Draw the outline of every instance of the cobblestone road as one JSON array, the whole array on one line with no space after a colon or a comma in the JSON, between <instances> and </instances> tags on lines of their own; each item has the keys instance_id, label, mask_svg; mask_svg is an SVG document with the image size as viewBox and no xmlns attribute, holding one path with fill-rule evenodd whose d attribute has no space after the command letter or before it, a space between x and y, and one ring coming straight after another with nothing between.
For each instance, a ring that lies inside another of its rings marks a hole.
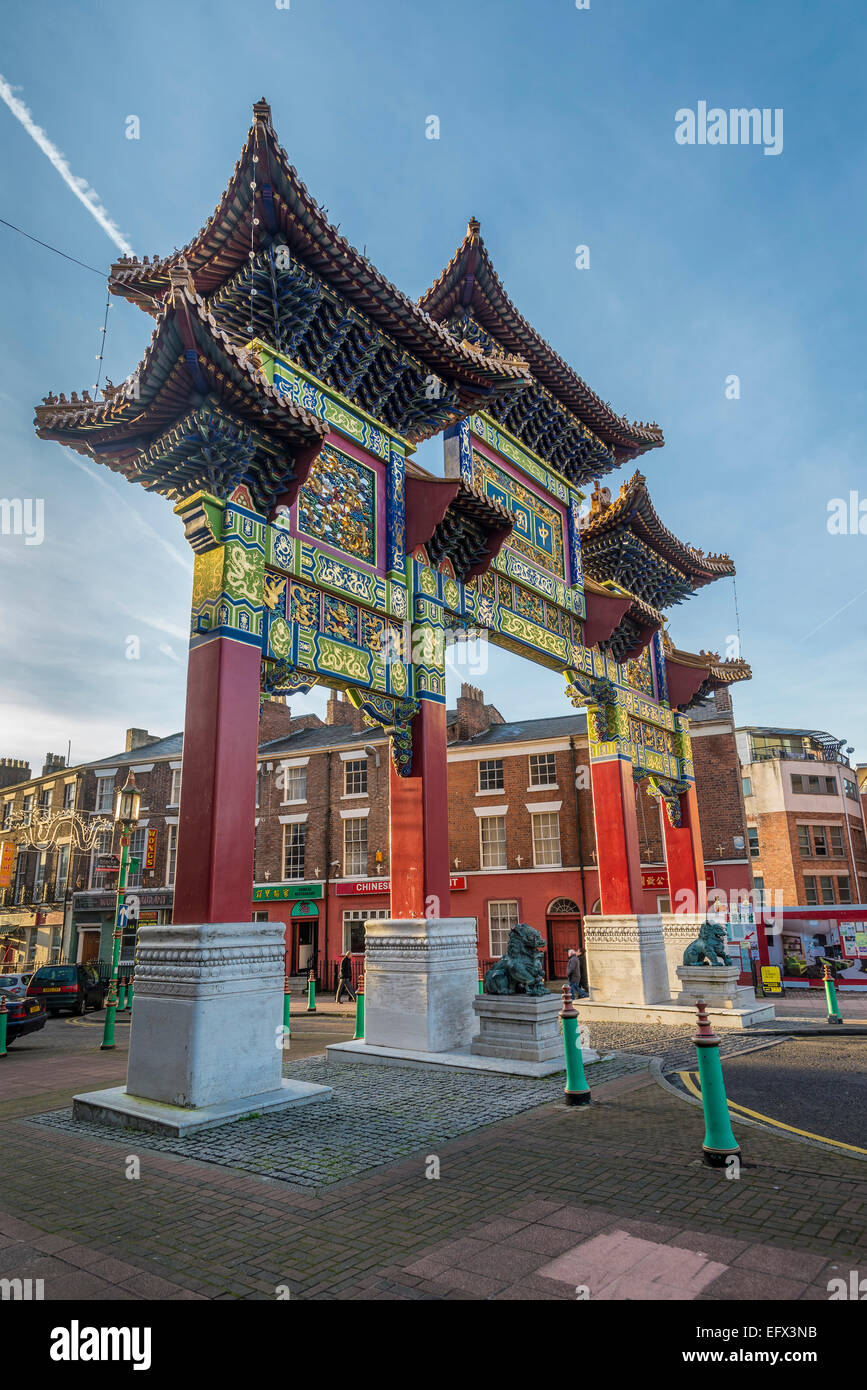
<instances>
[{"instance_id":1,"label":"cobblestone road","mask_svg":"<svg viewBox=\"0 0 867 1390\"><path fill-rule=\"evenodd\" d=\"M326 1186L411 1154L434 1151L452 1139L562 1097L563 1075L536 1080L487 1074L334 1063L318 1057L284 1066L284 1074L297 1080L331 1085L335 1093L324 1101L273 1114L267 1114L180 1139L162 1139L149 1135L115 1135L101 1126L73 1123L71 1109L36 1116L29 1121L137 1149L174 1153L203 1162L221 1164L310 1188ZM591 1087L647 1068L647 1058L623 1055L586 1068Z\"/></svg>"}]
</instances>

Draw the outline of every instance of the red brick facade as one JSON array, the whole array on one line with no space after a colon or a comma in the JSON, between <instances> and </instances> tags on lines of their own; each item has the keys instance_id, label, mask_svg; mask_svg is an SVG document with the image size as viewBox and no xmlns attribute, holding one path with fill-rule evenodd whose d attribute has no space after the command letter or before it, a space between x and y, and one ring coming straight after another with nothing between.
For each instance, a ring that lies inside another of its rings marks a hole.
<instances>
[{"instance_id":1,"label":"red brick facade","mask_svg":"<svg viewBox=\"0 0 867 1390\"><path fill-rule=\"evenodd\" d=\"M479 689L465 684L448 719L448 778L452 915L477 917L481 958L499 954L510 920L527 920L547 936L550 969L560 974L566 947L579 941L582 916L599 910L598 870L585 717L579 713L510 725ZM363 941L363 913L389 914L389 745L381 731L367 725L347 699L331 695L325 723L315 715L295 717L282 701L267 701L262 710L252 912L286 922L291 970L300 971L315 951L319 976L328 980L344 947ZM142 825L136 845L154 861L140 872L143 920L169 920L181 736L160 740L134 729L123 756L62 775L77 779L79 808L89 814L97 809L97 773L112 773L103 783L105 811L132 766L143 792ZM750 891L743 808L730 705L717 696L717 707L695 719L694 751L706 863L718 888ZM111 890L117 880L95 875L96 854L74 854L69 878L66 953L106 952L113 916ZM665 858L659 806L641 783L636 792L638 831L645 882L644 911L667 908ZM18 803L28 789L19 785L11 795ZM489 842L482 860L482 833ZM53 907L63 918L63 900ZM120 850L114 833L110 849Z\"/></svg>"}]
</instances>

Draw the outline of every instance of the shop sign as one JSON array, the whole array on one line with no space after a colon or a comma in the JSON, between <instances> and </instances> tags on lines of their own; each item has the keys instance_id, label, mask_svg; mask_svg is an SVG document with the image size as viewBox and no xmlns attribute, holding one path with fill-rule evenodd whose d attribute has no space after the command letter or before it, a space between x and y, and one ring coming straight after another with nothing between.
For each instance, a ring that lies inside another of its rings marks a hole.
<instances>
[{"instance_id":1,"label":"shop sign","mask_svg":"<svg viewBox=\"0 0 867 1390\"><path fill-rule=\"evenodd\" d=\"M351 895L389 894L391 889L390 878L373 878L335 884L335 893L342 896ZM450 875L450 891L463 891L467 889L467 879L465 875Z\"/></svg>"},{"instance_id":2,"label":"shop sign","mask_svg":"<svg viewBox=\"0 0 867 1390\"><path fill-rule=\"evenodd\" d=\"M667 870L642 870L642 888L668 890L668 881Z\"/></svg>"},{"instance_id":3,"label":"shop sign","mask_svg":"<svg viewBox=\"0 0 867 1390\"><path fill-rule=\"evenodd\" d=\"M76 913L83 911L106 911L116 909L117 895L113 893L76 893L73 897L74 909ZM158 890L143 890L137 889L134 895L137 899L140 907L161 908L171 908L173 900L173 893L172 889Z\"/></svg>"},{"instance_id":4,"label":"shop sign","mask_svg":"<svg viewBox=\"0 0 867 1390\"><path fill-rule=\"evenodd\" d=\"M145 868L149 870L155 868L156 858L156 851L157 833L156 829L148 829L147 834L145 857Z\"/></svg>"},{"instance_id":5,"label":"shop sign","mask_svg":"<svg viewBox=\"0 0 867 1390\"><path fill-rule=\"evenodd\" d=\"M658 870L642 870L642 887L648 889L658 889L669 890L667 869ZM716 886L714 869L706 869L705 874L705 888L712 888Z\"/></svg>"},{"instance_id":6,"label":"shop sign","mask_svg":"<svg viewBox=\"0 0 867 1390\"><path fill-rule=\"evenodd\" d=\"M300 883L288 885L276 885L272 887L256 887L253 891L253 901L265 901L284 900L297 901L319 899L324 897L324 885L321 881L312 883Z\"/></svg>"},{"instance_id":7,"label":"shop sign","mask_svg":"<svg viewBox=\"0 0 867 1390\"><path fill-rule=\"evenodd\" d=\"M0 848L0 887L8 887L11 885L12 869L15 853L14 843L10 840L4 842Z\"/></svg>"},{"instance_id":8,"label":"shop sign","mask_svg":"<svg viewBox=\"0 0 867 1390\"><path fill-rule=\"evenodd\" d=\"M761 982L763 993L768 994L775 994L782 993L782 985L780 967L773 965L761 965Z\"/></svg>"}]
</instances>

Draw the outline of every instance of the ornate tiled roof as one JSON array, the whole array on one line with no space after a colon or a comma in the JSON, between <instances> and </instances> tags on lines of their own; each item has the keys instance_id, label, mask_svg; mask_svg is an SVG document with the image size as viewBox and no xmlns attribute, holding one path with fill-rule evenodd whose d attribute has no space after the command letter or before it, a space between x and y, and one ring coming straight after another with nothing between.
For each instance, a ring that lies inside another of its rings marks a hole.
<instances>
[{"instance_id":1,"label":"ornate tiled roof","mask_svg":"<svg viewBox=\"0 0 867 1390\"><path fill-rule=\"evenodd\" d=\"M689 596L691 592L719 578L734 575L735 567L729 555L708 553L681 541L662 524L652 504L644 476L637 471L630 480L623 484L617 497L612 500L608 491L597 486L591 498L591 510L579 523L586 572L599 581L613 580L657 608L664 608Z\"/></svg>"},{"instance_id":2,"label":"ornate tiled roof","mask_svg":"<svg viewBox=\"0 0 867 1390\"><path fill-rule=\"evenodd\" d=\"M269 386L253 354L236 345L220 328L181 270L175 267L147 352L133 376L117 388L107 381L102 402L93 402L86 391L69 399L50 393L36 409L36 430L39 437L59 441L124 475L127 479L175 499L199 487L216 487L218 479L203 475L209 455L217 472L235 473L246 452L254 476L246 479L261 505L297 478L296 457L304 454L311 460L328 431L328 425Z\"/></svg>"},{"instance_id":3,"label":"ornate tiled roof","mask_svg":"<svg viewBox=\"0 0 867 1390\"><path fill-rule=\"evenodd\" d=\"M182 266L188 272L198 295L220 299L219 320L231 323L236 337L253 337L248 324L244 333L234 323L235 303L223 305L219 292L247 273L252 260L266 276L269 268L259 266L261 248L286 245L288 266L306 266L321 283L407 352L456 391L460 409L453 412L455 418L502 391L514 392L530 380L526 365L512 356L491 358L476 345L458 340L399 290L344 238L311 196L277 140L267 101L255 103L253 124L227 188L208 222L184 248L166 257L122 258L111 267L110 290L152 313L157 313L171 283L172 271ZM433 432L421 425L413 438ZM255 294L249 297L252 315Z\"/></svg>"},{"instance_id":4,"label":"ornate tiled roof","mask_svg":"<svg viewBox=\"0 0 867 1390\"><path fill-rule=\"evenodd\" d=\"M504 352L517 353L525 360L536 381L612 450L615 463L624 462L664 443L663 432L656 423L631 422L615 413L540 336L510 300L493 266L481 234L478 220L469 221L467 233L448 265L418 303L439 322L451 324L456 333L463 318L474 321Z\"/></svg>"},{"instance_id":5,"label":"ornate tiled roof","mask_svg":"<svg viewBox=\"0 0 867 1390\"><path fill-rule=\"evenodd\" d=\"M740 681L752 679L752 671L748 663L741 658L723 660L718 653L704 651L693 653L676 649L666 632L663 638L670 703L682 709L687 709L700 703L714 691Z\"/></svg>"}]
</instances>

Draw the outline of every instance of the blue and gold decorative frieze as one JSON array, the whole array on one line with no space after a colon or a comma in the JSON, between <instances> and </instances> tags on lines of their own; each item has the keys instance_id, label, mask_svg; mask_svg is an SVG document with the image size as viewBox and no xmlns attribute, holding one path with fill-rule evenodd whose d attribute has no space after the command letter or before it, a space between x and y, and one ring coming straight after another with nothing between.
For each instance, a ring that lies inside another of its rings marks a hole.
<instances>
[{"instance_id":1,"label":"blue and gold decorative frieze","mask_svg":"<svg viewBox=\"0 0 867 1390\"><path fill-rule=\"evenodd\" d=\"M397 578L386 579L322 551L316 545L292 536L281 525L266 526L265 540L267 564L272 568L339 596L343 596L364 607L373 608L401 621L408 616L407 587Z\"/></svg>"},{"instance_id":2,"label":"blue and gold decorative frieze","mask_svg":"<svg viewBox=\"0 0 867 1390\"><path fill-rule=\"evenodd\" d=\"M251 508L248 490L239 486L225 504L201 492L179 504L175 510L200 540L195 552L190 646L196 647L221 637L261 647L263 639L263 616L265 612L265 519ZM206 530L212 540L203 544Z\"/></svg>"},{"instance_id":3,"label":"blue and gold decorative frieze","mask_svg":"<svg viewBox=\"0 0 867 1390\"><path fill-rule=\"evenodd\" d=\"M282 394L301 407L329 423L333 428L384 462L388 462L392 452L404 455L407 447L403 437L389 430L338 391L326 385L260 339L253 339L247 346L255 354L268 381Z\"/></svg>"},{"instance_id":4,"label":"blue and gold decorative frieze","mask_svg":"<svg viewBox=\"0 0 867 1390\"><path fill-rule=\"evenodd\" d=\"M508 460L563 503L568 504L571 495L581 497L568 481L537 456L531 454L511 435L484 414L474 414L470 423L471 431L492 449Z\"/></svg>"},{"instance_id":5,"label":"blue and gold decorative frieze","mask_svg":"<svg viewBox=\"0 0 867 1390\"><path fill-rule=\"evenodd\" d=\"M405 492L405 458L399 450L392 448L389 455L386 480L386 569L389 575L405 576L406 569L405 542L406 527L405 522L406 509Z\"/></svg>"},{"instance_id":6,"label":"blue and gold decorative frieze","mask_svg":"<svg viewBox=\"0 0 867 1390\"><path fill-rule=\"evenodd\" d=\"M378 547L377 506L377 475L374 469L336 448L325 444L312 465L307 479L299 493L296 505L296 523L299 532L370 566L376 566Z\"/></svg>"},{"instance_id":7,"label":"blue and gold decorative frieze","mask_svg":"<svg viewBox=\"0 0 867 1390\"><path fill-rule=\"evenodd\" d=\"M574 705L587 707L589 748L591 763L619 759L631 763L635 781L652 776L687 785L694 777L687 720L667 705L628 684L630 662L622 666L597 650L574 647L572 666L566 671L568 696Z\"/></svg>"}]
</instances>

